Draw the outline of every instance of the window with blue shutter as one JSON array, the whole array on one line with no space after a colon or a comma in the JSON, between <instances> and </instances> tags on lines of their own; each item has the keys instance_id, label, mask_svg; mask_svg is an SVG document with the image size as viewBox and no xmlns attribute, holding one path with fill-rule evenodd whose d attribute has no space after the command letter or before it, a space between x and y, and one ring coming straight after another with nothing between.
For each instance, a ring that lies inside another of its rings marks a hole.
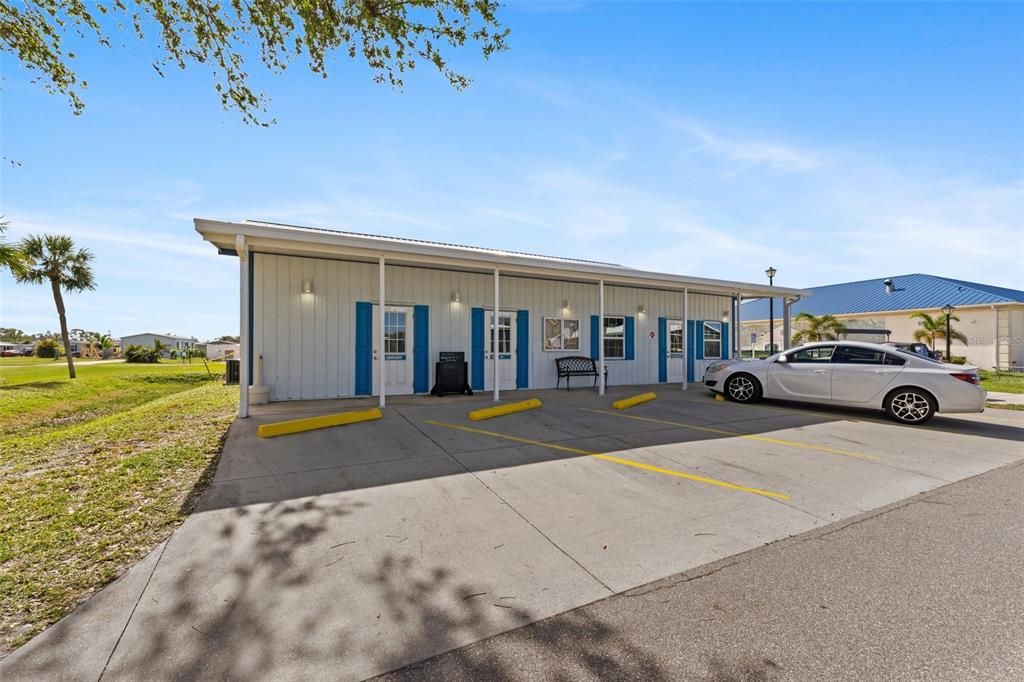
<instances>
[{"instance_id":1,"label":"window with blue shutter","mask_svg":"<svg viewBox=\"0 0 1024 682\"><path fill-rule=\"evenodd\" d=\"M372 395L373 342L372 316L373 306L371 302L356 302L355 335L355 395Z\"/></svg>"},{"instance_id":2,"label":"window with blue shutter","mask_svg":"<svg viewBox=\"0 0 1024 682\"><path fill-rule=\"evenodd\" d=\"M472 390L484 390L484 308L471 308L471 343L470 380Z\"/></svg>"},{"instance_id":3,"label":"window with blue shutter","mask_svg":"<svg viewBox=\"0 0 1024 682\"><path fill-rule=\"evenodd\" d=\"M667 319L664 317L658 317L658 381L662 383L667 382L667 354L668 350L667 331Z\"/></svg>"},{"instance_id":4,"label":"window with blue shutter","mask_svg":"<svg viewBox=\"0 0 1024 682\"><path fill-rule=\"evenodd\" d=\"M414 338L413 349L414 371L414 393L425 393L429 391L429 307L425 305L416 305L414 309Z\"/></svg>"},{"instance_id":5,"label":"window with blue shutter","mask_svg":"<svg viewBox=\"0 0 1024 682\"><path fill-rule=\"evenodd\" d=\"M516 383L517 388L528 388L529 384L529 312L526 310L517 310L516 328L517 332L516 349L517 354Z\"/></svg>"}]
</instances>

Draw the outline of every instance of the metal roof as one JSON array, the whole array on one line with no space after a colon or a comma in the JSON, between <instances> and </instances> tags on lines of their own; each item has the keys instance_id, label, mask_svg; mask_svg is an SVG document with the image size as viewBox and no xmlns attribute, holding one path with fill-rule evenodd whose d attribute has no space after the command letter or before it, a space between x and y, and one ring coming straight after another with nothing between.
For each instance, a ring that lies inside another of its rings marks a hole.
<instances>
[{"instance_id":1,"label":"metal roof","mask_svg":"<svg viewBox=\"0 0 1024 682\"><path fill-rule=\"evenodd\" d=\"M250 220L239 222L194 218L195 230L222 254L236 256L240 243L246 250L296 256L342 258L372 263L384 256L390 264L430 264L467 272L486 272L499 269L506 274L516 274L566 281L593 282L603 281L610 286L637 286L676 291L687 289L695 293L731 296L739 294L749 297L776 292L780 295L795 297L809 294L806 290L784 287L769 288L766 284L733 281L649 271L613 264L403 238L372 235L321 228Z\"/></svg>"},{"instance_id":2,"label":"metal roof","mask_svg":"<svg viewBox=\"0 0 1024 682\"><path fill-rule=\"evenodd\" d=\"M459 244L356 232L320 227L314 227L285 223L248 219L244 222L250 224L294 228L369 239L400 244L415 244L448 248L501 257L515 256L567 263L576 263L628 269L624 266L617 264L599 261L542 255L528 252L513 251L463 245Z\"/></svg>"},{"instance_id":3,"label":"metal roof","mask_svg":"<svg viewBox=\"0 0 1024 682\"><path fill-rule=\"evenodd\" d=\"M1009 289L926 274L908 274L897 276L809 288L813 295L792 304L792 315L807 312L814 315L832 314L841 315L888 311L940 309L948 304L955 307L1015 303L1024 303L1024 291ZM743 303L740 318L745 321L767 320L769 315L768 298ZM781 299L775 298L775 315L780 318L782 309ZM890 294L885 287L885 280L891 280L894 286Z\"/></svg>"}]
</instances>

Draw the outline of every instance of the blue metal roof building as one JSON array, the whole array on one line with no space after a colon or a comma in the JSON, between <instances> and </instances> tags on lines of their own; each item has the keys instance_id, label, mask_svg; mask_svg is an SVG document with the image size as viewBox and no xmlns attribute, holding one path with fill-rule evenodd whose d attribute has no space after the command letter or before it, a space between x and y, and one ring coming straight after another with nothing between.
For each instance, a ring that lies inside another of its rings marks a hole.
<instances>
[{"instance_id":1,"label":"blue metal roof building","mask_svg":"<svg viewBox=\"0 0 1024 682\"><path fill-rule=\"evenodd\" d=\"M807 312L816 316L825 314L844 315L897 311L929 310L940 309L947 304L956 307L1024 303L1024 291L1016 290L925 274L909 274L887 278L881 278L809 288L813 295L801 299L792 305L791 315ZM741 310L742 322L767 320L769 316L769 299L758 299L744 303ZM775 302L775 319L782 316L782 300L777 298Z\"/></svg>"}]
</instances>

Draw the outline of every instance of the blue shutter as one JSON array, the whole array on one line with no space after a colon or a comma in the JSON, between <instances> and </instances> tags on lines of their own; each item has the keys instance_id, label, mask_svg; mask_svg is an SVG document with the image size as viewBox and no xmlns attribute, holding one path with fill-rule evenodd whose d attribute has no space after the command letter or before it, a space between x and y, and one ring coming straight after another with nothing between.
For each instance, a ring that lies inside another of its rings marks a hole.
<instances>
[{"instance_id":1,"label":"blue shutter","mask_svg":"<svg viewBox=\"0 0 1024 682\"><path fill-rule=\"evenodd\" d=\"M635 317L625 317L625 327L624 331L625 337L625 360L635 360Z\"/></svg>"},{"instance_id":2,"label":"blue shutter","mask_svg":"<svg viewBox=\"0 0 1024 682\"><path fill-rule=\"evenodd\" d=\"M658 381L662 383L667 382L667 319L664 317L658 317Z\"/></svg>"},{"instance_id":3,"label":"blue shutter","mask_svg":"<svg viewBox=\"0 0 1024 682\"><path fill-rule=\"evenodd\" d=\"M694 320L695 330L695 358L699 360L704 358L704 320Z\"/></svg>"},{"instance_id":4,"label":"blue shutter","mask_svg":"<svg viewBox=\"0 0 1024 682\"><path fill-rule=\"evenodd\" d=\"M484 308L471 308L471 350L470 369L471 375L470 380L472 390L483 390L484 386Z\"/></svg>"},{"instance_id":5,"label":"blue shutter","mask_svg":"<svg viewBox=\"0 0 1024 682\"><path fill-rule=\"evenodd\" d=\"M695 321L691 320L686 320L686 342L687 364L687 379L690 383L694 381L694 366L696 345L695 342Z\"/></svg>"},{"instance_id":6,"label":"blue shutter","mask_svg":"<svg viewBox=\"0 0 1024 682\"><path fill-rule=\"evenodd\" d=\"M723 321L721 326L722 332L721 358L728 359L730 355L731 345L731 338L729 335L729 323Z\"/></svg>"},{"instance_id":7,"label":"blue shutter","mask_svg":"<svg viewBox=\"0 0 1024 682\"><path fill-rule=\"evenodd\" d=\"M517 347L517 351L516 384L517 388L528 388L529 382L529 312L526 310L517 310L517 337L516 341Z\"/></svg>"},{"instance_id":8,"label":"blue shutter","mask_svg":"<svg viewBox=\"0 0 1024 682\"><path fill-rule=\"evenodd\" d=\"M591 358L596 361L599 360L600 346L599 346L601 335L599 327L599 316L595 315L591 315L591 328L590 332L591 344Z\"/></svg>"},{"instance_id":9,"label":"blue shutter","mask_svg":"<svg viewBox=\"0 0 1024 682\"><path fill-rule=\"evenodd\" d=\"M425 393L429 391L429 307L425 305L416 305L414 309L413 323L414 327L413 357L414 361L414 393Z\"/></svg>"},{"instance_id":10,"label":"blue shutter","mask_svg":"<svg viewBox=\"0 0 1024 682\"><path fill-rule=\"evenodd\" d=\"M368 302L356 302L355 337L355 395L372 395L372 318L373 304Z\"/></svg>"}]
</instances>

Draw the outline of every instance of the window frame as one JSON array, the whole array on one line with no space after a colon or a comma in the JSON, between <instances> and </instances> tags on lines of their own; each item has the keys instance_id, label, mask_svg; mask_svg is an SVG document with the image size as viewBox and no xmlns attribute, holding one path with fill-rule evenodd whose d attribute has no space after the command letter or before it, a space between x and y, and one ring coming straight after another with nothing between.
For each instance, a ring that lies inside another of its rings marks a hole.
<instances>
[{"instance_id":1,"label":"window frame","mask_svg":"<svg viewBox=\"0 0 1024 682\"><path fill-rule=\"evenodd\" d=\"M666 329L668 352L671 357L681 357L685 352L686 328L685 320L669 320L666 324ZM678 332L678 339L679 341L678 350L673 350L673 331ZM678 330L672 330L673 323L678 323Z\"/></svg>"},{"instance_id":2,"label":"window frame","mask_svg":"<svg viewBox=\"0 0 1024 682\"><path fill-rule=\"evenodd\" d=\"M601 330L601 342L605 360L625 360L626 356L626 316L622 314L606 314L603 318L603 326ZM620 320L619 328L622 330L619 336L609 336L607 332L609 320ZM608 354L608 341L621 341L621 353L617 355Z\"/></svg>"},{"instance_id":3,"label":"window frame","mask_svg":"<svg viewBox=\"0 0 1024 682\"><path fill-rule=\"evenodd\" d=\"M834 364L844 364L858 366L884 366L886 363L886 353L882 350L867 348L840 343L836 345L835 349L829 361ZM844 354L851 351L855 352L859 350L873 353L878 355L877 362L853 361L844 358ZM841 358L837 360L837 354Z\"/></svg>"},{"instance_id":4,"label":"window frame","mask_svg":"<svg viewBox=\"0 0 1024 682\"><path fill-rule=\"evenodd\" d=\"M722 359L722 345L724 341L723 336L722 322L718 321L702 320L702 333L701 337L702 349L702 355L704 359L711 360ZM709 340L713 343L718 343L718 350L717 354L708 354L708 344ZM707 335L709 328L714 329L713 325L717 325L718 339L713 338L709 339Z\"/></svg>"},{"instance_id":5,"label":"window frame","mask_svg":"<svg viewBox=\"0 0 1024 682\"><path fill-rule=\"evenodd\" d=\"M549 317L543 317L542 352L578 352L580 339L580 318ZM548 328L549 322L558 322L559 326L558 347L549 346L550 337L548 335ZM575 337L569 337L566 333L573 323L575 324ZM566 347L566 341L574 341L575 347Z\"/></svg>"},{"instance_id":6,"label":"window frame","mask_svg":"<svg viewBox=\"0 0 1024 682\"><path fill-rule=\"evenodd\" d=\"M808 348L796 349L785 354L787 363L798 364L830 364L838 346L837 342L831 344L824 344ZM823 348L831 348L832 352L828 357L823 359L795 360L793 358L800 353L813 351Z\"/></svg>"}]
</instances>

